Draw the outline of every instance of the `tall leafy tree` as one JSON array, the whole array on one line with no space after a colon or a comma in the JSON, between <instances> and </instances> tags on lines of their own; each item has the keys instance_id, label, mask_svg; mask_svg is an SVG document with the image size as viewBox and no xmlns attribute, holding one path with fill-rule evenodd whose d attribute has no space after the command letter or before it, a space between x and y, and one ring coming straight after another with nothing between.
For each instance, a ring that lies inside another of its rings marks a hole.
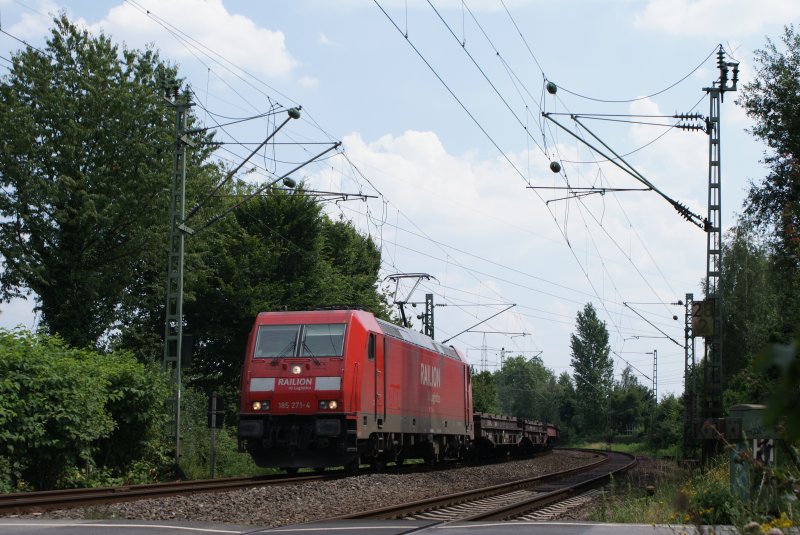
<instances>
[{"instance_id":1,"label":"tall leafy tree","mask_svg":"<svg viewBox=\"0 0 800 535\"><path fill-rule=\"evenodd\" d=\"M165 250L175 113L163 103L161 83L176 76L176 70L164 64L155 51L119 49L103 34L96 36L77 28L64 15L57 17L44 50L28 48L13 55L10 71L0 82L0 254L3 258L0 297L5 299L34 292L44 325L73 346L91 346L123 317L123 312L140 308L136 301L150 290L155 273L163 282L166 262ZM191 166L195 171L205 156L201 150L192 157Z\"/></svg>"},{"instance_id":2,"label":"tall leafy tree","mask_svg":"<svg viewBox=\"0 0 800 535\"><path fill-rule=\"evenodd\" d=\"M490 372L486 370L476 373L474 367L470 367L472 386L473 406L474 412L493 413L499 413L498 396L496 376Z\"/></svg>"},{"instance_id":3,"label":"tall leafy tree","mask_svg":"<svg viewBox=\"0 0 800 535\"><path fill-rule=\"evenodd\" d=\"M592 304L588 302L582 311L577 314L576 323L576 331L571 337L570 344L572 357L571 362L574 372L575 388L578 401L578 412L584 430L590 433L600 432L605 428L608 405L608 399L613 383L613 362L610 356L609 336L605 323L600 320Z\"/></svg>"},{"instance_id":4,"label":"tall leafy tree","mask_svg":"<svg viewBox=\"0 0 800 535\"><path fill-rule=\"evenodd\" d=\"M656 408L652 424L648 433L648 444L655 449L660 449L676 447L681 443L683 418L683 402L671 394L661 399Z\"/></svg>"},{"instance_id":5,"label":"tall leafy tree","mask_svg":"<svg viewBox=\"0 0 800 535\"><path fill-rule=\"evenodd\" d=\"M497 374L497 384L499 404L502 412L515 416L553 422L558 419L558 405L556 379L552 371L545 367L540 357L536 356L528 359L522 356L515 356L506 359L501 369Z\"/></svg>"},{"instance_id":6,"label":"tall leafy tree","mask_svg":"<svg viewBox=\"0 0 800 535\"><path fill-rule=\"evenodd\" d=\"M238 207L231 218L221 221L219 231L205 242L207 250L197 253L205 257L201 267L204 271L185 303L186 331L195 334L195 350L191 373L208 387L223 385L235 387L244 353L248 333L257 314L262 311L311 309L324 307L349 306L367 308L380 317L388 318L387 302L378 291L380 252L371 238L362 235L349 223L330 220L316 200L299 188L290 194L275 189Z\"/></svg>"},{"instance_id":7,"label":"tall leafy tree","mask_svg":"<svg viewBox=\"0 0 800 535\"><path fill-rule=\"evenodd\" d=\"M559 410L557 423L560 429L560 440L565 443L572 439L574 434L574 421L577 411L578 404L574 385L571 377L567 371L563 371L558 378L558 404Z\"/></svg>"},{"instance_id":8,"label":"tall leafy tree","mask_svg":"<svg viewBox=\"0 0 800 535\"><path fill-rule=\"evenodd\" d=\"M619 382L615 382L609 398L609 423L611 430L616 433L637 432L642 431L651 418L655 404L652 390L640 384L629 364L623 371Z\"/></svg>"},{"instance_id":9,"label":"tall leafy tree","mask_svg":"<svg viewBox=\"0 0 800 535\"><path fill-rule=\"evenodd\" d=\"M774 254L752 229L752 223L745 218L740 218L739 224L728 232L723 243L723 257L721 287L723 297L722 322L724 345L724 384L726 388L734 381L749 390L748 385L755 385L758 381L753 381L751 365L755 358L770 341L780 337L782 318L780 306L782 293L773 266ZM738 402L758 402L758 398L744 399ZM743 374L744 382L737 380L737 374Z\"/></svg>"},{"instance_id":10,"label":"tall leafy tree","mask_svg":"<svg viewBox=\"0 0 800 535\"><path fill-rule=\"evenodd\" d=\"M769 169L767 176L751 183L746 203L746 211L769 239L776 254L776 267L781 279L782 310L781 341L788 342L800 322L800 36L791 25L787 25L778 45L769 38L765 47L755 52L755 76L753 81L744 85L739 102L756 124L751 132L768 145L764 161Z\"/></svg>"}]
</instances>

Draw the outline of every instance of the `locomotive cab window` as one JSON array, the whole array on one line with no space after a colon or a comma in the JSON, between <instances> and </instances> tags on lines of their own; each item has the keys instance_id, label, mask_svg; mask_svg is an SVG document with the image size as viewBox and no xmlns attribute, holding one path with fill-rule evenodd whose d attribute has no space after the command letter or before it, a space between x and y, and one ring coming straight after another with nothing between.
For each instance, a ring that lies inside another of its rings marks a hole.
<instances>
[{"instance_id":1,"label":"locomotive cab window","mask_svg":"<svg viewBox=\"0 0 800 535\"><path fill-rule=\"evenodd\" d=\"M300 325L263 325L259 327L254 356L256 358L277 358L290 356L294 356L296 351L297 341L300 329Z\"/></svg>"},{"instance_id":2,"label":"locomotive cab window","mask_svg":"<svg viewBox=\"0 0 800 535\"><path fill-rule=\"evenodd\" d=\"M304 326L303 341L300 350L300 357L341 357L343 353L343 346L345 330L345 324L317 324Z\"/></svg>"},{"instance_id":3,"label":"locomotive cab window","mask_svg":"<svg viewBox=\"0 0 800 535\"><path fill-rule=\"evenodd\" d=\"M367 351L367 356L369 360L374 360L375 356L376 346L376 336L374 333L370 333L368 338Z\"/></svg>"},{"instance_id":4,"label":"locomotive cab window","mask_svg":"<svg viewBox=\"0 0 800 535\"><path fill-rule=\"evenodd\" d=\"M263 325L259 327L254 355L255 358L307 357L313 358L322 357L341 357L343 353L343 346L345 330L345 324L312 324L310 325Z\"/></svg>"}]
</instances>

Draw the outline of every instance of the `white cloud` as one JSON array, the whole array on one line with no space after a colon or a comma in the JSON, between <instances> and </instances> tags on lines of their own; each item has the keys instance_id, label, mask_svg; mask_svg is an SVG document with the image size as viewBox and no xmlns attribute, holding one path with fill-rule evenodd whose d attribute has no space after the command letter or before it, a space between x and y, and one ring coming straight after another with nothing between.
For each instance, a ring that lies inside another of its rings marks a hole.
<instances>
[{"instance_id":1,"label":"white cloud","mask_svg":"<svg viewBox=\"0 0 800 535\"><path fill-rule=\"evenodd\" d=\"M16 36L28 40L37 40L49 34L49 30L52 25L52 18L58 14L60 7L55 3L48 0L43 0L36 5L36 10L29 12L22 12L20 16L20 21L13 25L9 31Z\"/></svg>"},{"instance_id":2,"label":"white cloud","mask_svg":"<svg viewBox=\"0 0 800 535\"><path fill-rule=\"evenodd\" d=\"M392 204L384 207L379 200L370 201L372 220L367 224L366 209L359 203L345 203L329 208L337 214L341 211L382 245L384 262L395 271L426 272L437 278L417 290L416 301L429 291L437 292L436 303L451 303L447 308L437 309L437 339L444 339L502 309L498 306L475 307L476 303L515 303L519 306L481 326L489 331L529 332L532 336L511 339L494 337L489 344L502 345L511 353L544 350L544 363L560 371L568 367L568 345L576 314L586 302L594 301L617 344L632 334L651 334L653 330L621 305L622 301L673 301L696 289L704 264L705 234L685 221L658 195L644 192L600 195L544 204L502 157L450 153L437 133L410 130L398 135L388 134L370 141L355 133L343 138L348 156ZM683 166L691 165L672 155L669 165L657 166L654 176L682 194L692 190ZM328 191L354 191L359 187L331 170L342 166L334 163L311 179L315 186ZM548 170L548 162L540 153L531 153L531 169L540 169L533 182L540 185L563 184L562 179ZM467 333L453 341L476 365L480 360L481 335ZM596 171L565 163L572 184L590 185ZM705 183L704 138L698 142L700 190ZM559 145L556 150L564 160L579 159L575 147ZM523 152L508 155L520 169L526 169L528 155ZM539 190L544 200L566 195L563 191ZM553 219L565 229L571 243L568 248ZM663 145L661 155L678 149L683 145ZM648 102L638 104L641 110L658 109ZM620 182L621 177L613 174L604 185ZM423 234L446 245L436 245L419 235ZM669 332L680 338L680 324ZM474 303L462 309L453 303ZM704 212L702 202L691 206ZM595 292L606 302L599 306ZM489 360L498 358L490 351ZM692 197L680 199L694 203Z\"/></svg>"},{"instance_id":3,"label":"white cloud","mask_svg":"<svg viewBox=\"0 0 800 535\"><path fill-rule=\"evenodd\" d=\"M154 0L141 0L137 2L151 12L148 16L127 3L112 8L103 20L89 26L93 31L102 30L112 35L115 40L123 40L131 47L141 47L148 43L153 43L168 56L180 60L190 58L195 54L202 57L203 52L210 50L241 68L272 77L285 77L299 64L287 50L284 33L260 27L248 17L229 12L220 0L172 0L168 2L158 2ZM155 21L162 20L180 29L182 39L191 43L192 51ZM204 63L212 63L217 60L203 58Z\"/></svg>"},{"instance_id":4,"label":"white cloud","mask_svg":"<svg viewBox=\"0 0 800 535\"><path fill-rule=\"evenodd\" d=\"M650 0L644 10L634 15L634 26L641 29L661 31L669 34L727 38L731 36L742 36L761 32L769 24L782 24L800 18L800 2L781 0L763 0L756 2L749 0Z\"/></svg>"},{"instance_id":5,"label":"white cloud","mask_svg":"<svg viewBox=\"0 0 800 535\"><path fill-rule=\"evenodd\" d=\"M318 42L323 45L325 46L332 47L336 47L341 46L340 44L336 42L329 39L324 33L320 32L319 31L318 38Z\"/></svg>"},{"instance_id":6,"label":"white cloud","mask_svg":"<svg viewBox=\"0 0 800 535\"><path fill-rule=\"evenodd\" d=\"M301 86L307 88L315 88L319 85L319 81L317 78L310 76L303 76L297 81Z\"/></svg>"}]
</instances>

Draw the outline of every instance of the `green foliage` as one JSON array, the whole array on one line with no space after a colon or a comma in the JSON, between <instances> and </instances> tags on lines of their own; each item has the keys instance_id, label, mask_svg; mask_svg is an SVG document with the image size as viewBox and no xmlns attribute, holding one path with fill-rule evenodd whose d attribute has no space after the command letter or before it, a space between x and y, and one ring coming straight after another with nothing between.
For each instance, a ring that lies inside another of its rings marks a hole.
<instances>
[{"instance_id":1,"label":"green foliage","mask_svg":"<svg viewBox=\"0 0 800 535\"><path fill-rule=\"evenodd\" d=\"M694 476L682 487L682 492L686 506L685 514L693 523L705 525L735 524L741 517L737 512L737 502L730 490L728 462L720 462L703 473Z\"/></svg>"},{"instance_id":2,"label":"green foliage","mask_svg":"<svg viewBox=\"0 0 800 535\"><path fill-rule=\"evenodd\" d=\"M473 406L474 412L481 412L485 413L496 414L500 412L498 401L498 396L496 380L494 375L490 372L486 370L476 374L474 367L470 367L472 390Z\"/></svg>"},{"instance_id":3,"label":"green foliage","mask_svg":"<svg viewBox=\"0 0 800 535\"><path fill-rule=\"evenodd\" d=\"M562 444L570 443L575 437L575 425L573 421L577 413L578 408L578 404L572 379L568 372L564 371L558 378L558 397L557 405L559 408L558 418L556 422L559 427L559 439Z\"/></svg>"},{"instance_id":4,"label":"green foliage","mask_svg":"<svg viewBox=\"0 0 800 535\"><path fill-rule=\"evenodd\" d=\"M671 394L661 399L656 408L652 423L647 436L647 441L649 446L654 449L660 449L678 446L682 442L683 424L683 402Z\"/></svg>"},{"instance_id":5,"label":"green foliage","mask_svg":"<svg viewBox=\"0 0 800 535\"><path fill-rule=\"evenodd\" d=\"M128 352L103 355L86 350L71 349L58 339L26 333L0 330L0 453L4 484L13 488L25 487L28 483L38 490L73 483L82 478L84 482L92 481L91 472L124 477L134 463L149 455L157 461L158 447L154 433L161 423L158 409L166 391L160 374L141 365ZM79 479L75 472L83 473Z\"/></svg>"},{"instance_id":6,"label":"green foliage","mask_svg":"<svg viewBox=\"0 0 800 535\"><path fill-rule=\"evenodd\" d=\"M203 377L201 386L205 389L236 386L249 330L256 315L261 311L317 308L327 306L359 306L370 309L380 317L388 318L387 306L377 287L380 264L380 251L371 239L362 235L349 223L332 221L323 213L320 205L300 188L291 194L273 190L268 196L254 199L235 210L235 217L222 221L205 254L206 276L196 284L194 293L184 306L188 332L195 333L197 350L193 356L192 375Z\"/></svg>"},{"instance_id":7,"label":"green foliage","mask_svg":"<svg viewBox=\"0 0 800 535\"><path fill-rule=\"evenodd\" d=\"M182 449L180 463L181 470L187 479L207 479L210 475L210 451L211 431L208 427L207 413L208 395L195 388L185 387L182 391L184 409L181 421ZM238 452L235 419L236 408L235 399L226 397L226 414L225 425L215 431L214 464L214 478L250 475L256 475L263 472L252 461L249 455Z\"/></svg>"},{"instance_id":8,"label":"green foliage","mask_svg":"<svg viewBox=\"0 0 800 535\"><path fill-rule=\"evenodd\" d=\"M588 520L614 523L657 524L683 524L689 520L687 515L675 511L674 506L681 487L687 476L686 471L682 470L671 461L651 460L641 460L633 468L620 478L604 492L599 506L589 514ZM649 485L654 486L654 495L648 495L645 488ZM685 533L683 529L676 533Z\"/></svg>"},{"instance_id":9,"label":"green foliage","mask_svg":"<svg viewBox=\"0 0 800 535\"><path fill-rule=\"evenodd\" d=\"M0 83L0 251L5 262L0 277L3 299L34 291L44 326L74 347L94 346L103 334L141 307L141 294L151 286L155 274L163 288L169 197L166 180L172 159L171 148L174 143L174 112L162 102L160 81L176 77L175 69L165 65L154 51L119 50L105 35L93 36L61 15L57 17L43 53L30 47L13 55L10 72ZM208 148L189 159L190 174L204 177L198 168Z\"/></svg>"},{"instance_id":10,"label":"green foliage","mask_svg":"<svg viewBox=\"0 0 800 535\"><path fill-rule=\"evenodd\" d=\"M502 367L497 373L497 387L500 412L508 415L551 422L555 422L558 417L558 400L556 379L552 371L545 367L539 356L528 359L522 356L514 356L506 359Z\"/></svg>"},{"instance_id":11,"label":"green foliage","mask_svg":"<svg viewBox=\"0 0 800 535\"><path fill-rule=\"evenodd\" d=\"M778 342L787 343L792 336L793 329L800 324L800 162L798 158L800 154L800 36L791 25L787 25L780 40L781 48L768 38L765 48L754 53L755 76L752 82L745 84L738 102L755 122L752 133L765 142L769 148L764 160L770 171L762 180L752 183L746 202L746 212L768 239L775 254L775 271L780 280L780 325Z\"/></svg>"},{"instance_id":12,"label":"green foliage","mask_svg":"<svg viewBox=\"0 0 800 535\"><path fill-rule=\"evenodd\" d=\"M653 412L654 402L651 389L639 383L630 366L626 366L622 373L621 381L614 384L609 399L609 418L610 432L616 434L624 434L641 431L649 420Z\"/></svg>"},{"instance_id":13,"label":"green foliage","mask_svg":"<svg viewBox=\"0 0 800 535\"><path fill-rule=\"evenodd\" d=\"M778 377L771 387L767 400L766 424L774 428L782 428L785 437L790 444L800 439L800 383L800 357L798 353L798 342L794 341L790 345L775 344L760 357L758 364L762 370L772 372Z\"/></svg>"},{"instance_id":14,"label":"green foliage","mask_svg":"<svg viewBox=\"0 0 800 535\"><path fill-rule=\"evenodd\" d=\"M574 370L574 379L578 404L579 432L596 433L605 429L608 409L608 399L613 383L613 362L610 357L609 335L604 322L600 321L592 304L588 302L582 311L577 314L575 334L571 335L570 345L572 354L571 363Z\"/></svg>"},{"instance_id":15,"label":"green foliage","mask_svg":"<svg viewBox=\"0 0 800 535\"><path fill-rule=\"evenodd\" d=\"M723 242L721 289L722 295L722 326L725 345L725 362L724 387L728 387L728 378L734 378L739 373L749 369L752 361L766 344L777 337L781 327L780 296L782 292L773 271L773 256L769 249L762 244L753 230L753 223L741 218L739 224L730 231Z\"/></svg>"}]
</instances>

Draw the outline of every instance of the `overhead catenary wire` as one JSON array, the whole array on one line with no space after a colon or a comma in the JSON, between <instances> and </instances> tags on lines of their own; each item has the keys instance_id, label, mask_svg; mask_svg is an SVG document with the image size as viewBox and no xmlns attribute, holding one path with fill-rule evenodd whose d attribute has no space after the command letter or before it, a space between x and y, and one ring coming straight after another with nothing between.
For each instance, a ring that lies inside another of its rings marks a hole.
<instances>
[{"instance_id":1,"label":"overhead catenary wire","mask_svg":"<svg viewBox=\"0 0 800 535\"><path fill-rule=\"evenodd\" d=\"M462 47L465 51L472 62L476 66L487 81L495 91L509 110L513 112L505 99L500 94L496 87L488 78L483 70L477 63L469 52L468 53L462 43ZM445 25L448 29L451 35L457 40L455 34L450 27L444 20L440 13L431 4L431 6L434 10L439 18ZM688 210L684 207L676 203L673 201L673 205L677 209L680 207L679 211L684 210L680 213L685 214ZM488 40L488 37L480 24L472 13L470 10L470 12L479 28L483 31L484 35ZM492 45L495 53L498 57L500 56L499 51ZM514 114L520 124L521 122L518 117ZM508 68L508 66L504 61L504 66ZM658 125L661 126L665 126L669 127L671 125ZM609 318L613 320L612 316L609 315ZM429 0L429 5L431 1ZM491 40L489 39L489 40L491 44Z\"/></svg>"},{"instance_id":2,"label":"overhead catenary wire","mask_svg":"<svg viewBox=\"0 0 800 535\"><path fill-rule=\"evenodd\" d=\"M348 154L344 151L342 151L342 155L343 153L346 157L347 155ZM385 204L384 206L386 206ZM404 213L404 215L405 215L405 214ZM387 249L388 249L388 248L387 247ZM587 295L588 295L588 294L587 293Z\"/></svg>"},{"instance_id":3,"label":"overhead catenary wire","mask_svg":"<svg viewBox=\"0 0 800 535\"><path fill-rule=\"evenodd\" d=\"M644 96L622 99L605 99L588 96L570 90L564 87L560 84L558 85L559 89L574 96L592 101L604 103L629 103L649 99L664 93L672 89L687 79L701 68L717 51L716 45L712 50L695 68L675 82L664 88Z\"/></svg>"}]
</instances>

